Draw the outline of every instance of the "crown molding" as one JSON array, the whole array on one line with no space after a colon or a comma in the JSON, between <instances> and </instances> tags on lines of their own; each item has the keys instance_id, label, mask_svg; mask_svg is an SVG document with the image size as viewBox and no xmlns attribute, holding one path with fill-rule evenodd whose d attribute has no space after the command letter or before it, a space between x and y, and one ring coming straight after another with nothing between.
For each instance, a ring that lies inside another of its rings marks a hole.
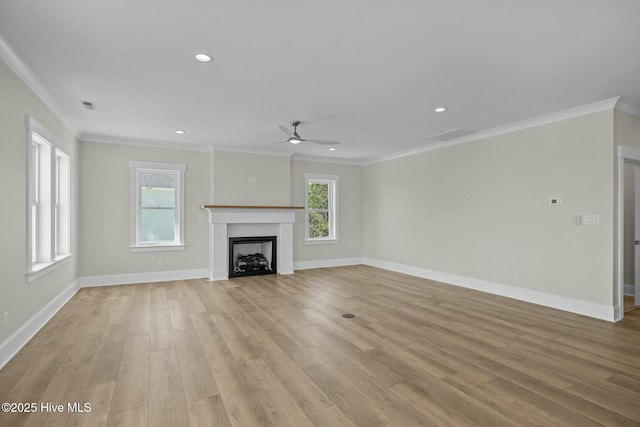
<instances>
[{"instance_id":1,"label":"crown molding","mask_svg":"<svg viewBox=\"0 0 640 427\"><path fill-rule=\"evenodd\" d=\"M60 107L54 99L10 46L4 38L0 35L0 60L5 63L30 90L66 125L77 138L77 130L70 124L71 122L65 116Z\"/></svg>"},{"instance_id":2,"label":"crown molding","mask_svg":"<svg viewBox=\"0 0 640 427\"><path fill-rule=\"evenodd\" d=\"M156 140L151 140L130 138L101 135L84 135L78 139L85 142L111 144L126 145L140 146L152 148L159 148L194 151L208 152L212 152L212 146L209 144L205 144L181 142Z\"/></svg>"},{"instance_id":3,"label":"crown molding","mask_svg":"<svg viewBox=\"0 0 640 427\"><path fill-rule=\"evenodd\" d=\"M613 110L621 97L614 97L608 99L544 115L529 119L524 120L482 131L448 141L433 143L413 149L396 153L391 155L371 159L364 162L364 165L368 165L409 156L429 151L471 142L521 130L581 116L606 110ZM622 105L629 105L625 103Z\"/></svg>"},{"instance_id":4,"label":"crown molding","mask_svg":"<svg viewBox=\"0 0 640 427\"><path fill-rule=\"evenodd\" d=\"M619 98L618 102L615 105L615 109L623 111L636 116L640 116L640 105L632 102L627 99L623 98Z\"/></svg>"},{"instance_id":5,"label":"crown molding","mask_svg":"<svg viewBox=\"0 0 640 427\"><path fill-rule=\"evenodd\" d=\"M278 157L285 157L290 158L292 155L292 153L275 153L266 149L259 148L253 147L243 147L221 146L213 146L214 151L234 152L250 154L254 154L271 156Z\"/></svg>"},{"instance_id":6,"label":"crown molding","mask_svg":"<svg viewBox=\"0 0 640 427\"><path fill-rule=\"evenodd\" d=\"M341 164L361 166L363 165L363 161L358 159L353 159L337 158L317 156L294 154L291 158L294 160L325 163Z\"/></svg>"}]
</instances>

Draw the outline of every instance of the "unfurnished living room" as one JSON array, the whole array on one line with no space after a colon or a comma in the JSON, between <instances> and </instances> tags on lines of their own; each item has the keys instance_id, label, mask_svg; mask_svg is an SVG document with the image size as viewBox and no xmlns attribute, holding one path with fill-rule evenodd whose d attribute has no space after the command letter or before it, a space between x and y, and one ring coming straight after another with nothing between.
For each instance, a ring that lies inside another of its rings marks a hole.
<instances>
[{"instance_id":1,"label":"unfurnished living room","mask_svg":"<svg viewBox=\"0 0 640 427\"><path fill-rule=\"evenodd\" d=\"M66 1L0 0L0 230L0 385L0 426L318 426L640 426L640 4L637 0L335 1Z\"/></svg>"}]
</instances>

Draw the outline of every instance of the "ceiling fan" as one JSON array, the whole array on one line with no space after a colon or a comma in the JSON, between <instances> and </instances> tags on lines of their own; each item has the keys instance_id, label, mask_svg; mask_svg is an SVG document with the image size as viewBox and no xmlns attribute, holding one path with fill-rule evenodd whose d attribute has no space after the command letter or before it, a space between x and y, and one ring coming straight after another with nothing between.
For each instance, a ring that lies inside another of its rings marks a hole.
<instances>
[{"instance_id":1,"label":"ceiling fan","mask_svg":"<svg viewBox=\"0 0 640 427\"><path fill-rule=\"evenodd\" d=\"M299 121L293 121L289 123L293 126L293 132L288 128L284 126L280 125L279 127L285 134L289 136L288 140L276 142L279 143L284 142L288 142L292 144L298 144L302 142L309 142L317 144L328 145L337 145L341 143L332 140L320 139L305 139L301 137L297 132L297 127L303 122Z\"/></svg>"}]
</instances>

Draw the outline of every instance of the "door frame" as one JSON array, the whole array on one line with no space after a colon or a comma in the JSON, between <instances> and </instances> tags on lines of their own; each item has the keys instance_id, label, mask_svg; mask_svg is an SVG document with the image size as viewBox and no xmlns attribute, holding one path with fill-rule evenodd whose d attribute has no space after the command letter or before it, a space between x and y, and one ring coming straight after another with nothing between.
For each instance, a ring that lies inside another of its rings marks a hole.
<instances>
[{"instance_id":1,"label":"door frame","mask_svg":"<svg viewBox=\"0 0 640 427\"><path fill-rule=\"evenodd\" d=\"M615 264L616 276L616 282L615 286L616 290L617 298L614 298L614 321L622 320L624 316L624 167L625 163L640 166L640 149L633 148L625 146L618 146L617 155L617 228L616 232L617 238L617 245L616 249L617 257ZM634 284L637 288L639 284Z\"/></svg>"}]
</instances>

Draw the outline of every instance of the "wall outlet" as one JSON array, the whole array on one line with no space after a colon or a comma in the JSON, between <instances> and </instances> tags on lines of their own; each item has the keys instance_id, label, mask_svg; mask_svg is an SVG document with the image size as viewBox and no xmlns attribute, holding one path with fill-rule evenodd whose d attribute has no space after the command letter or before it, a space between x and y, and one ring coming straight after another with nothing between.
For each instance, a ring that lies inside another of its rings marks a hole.
<instances>
[{"instance_id":1,"label":"wall outlet","mask_svg":"<svg viewBox=\"0 0 640 427\"><path fill-rule=\"evenodd\" d=\"M159 258L157 262L158 266L163 266L164 263L163 258Z\"/></svg>"},{"instance_id":2,"label":"wall outlet","mask_svg":"<svg viewBox=\"0 0 640 427\"><path fill-rule=\"evenodd\" d=\"M561 205L561 197L559 196L551 196L549 199L549 205L552 206L557 206Z\"/></svg>"},{"instance_id":3,"label":"wall outlet","mask_svg":"<svg viewBox=\"0 0 640 427\"><path fill-rule=\"evenodd\" d=\"M7 311L8 312L4 312L3 319L3 328L7 328L9 325L9 312Z\"/></svg>"},{"instance_id":4,"label":"wall outlet","mask_svg":"<svg viewBox=\"0 0 640 427\"><path fill-rule=\"evenodd\" d=\"M513 277L513 279L519 279L519 272L518 270L514 270L512 273Z\"/></svg>"}]
</instances>

